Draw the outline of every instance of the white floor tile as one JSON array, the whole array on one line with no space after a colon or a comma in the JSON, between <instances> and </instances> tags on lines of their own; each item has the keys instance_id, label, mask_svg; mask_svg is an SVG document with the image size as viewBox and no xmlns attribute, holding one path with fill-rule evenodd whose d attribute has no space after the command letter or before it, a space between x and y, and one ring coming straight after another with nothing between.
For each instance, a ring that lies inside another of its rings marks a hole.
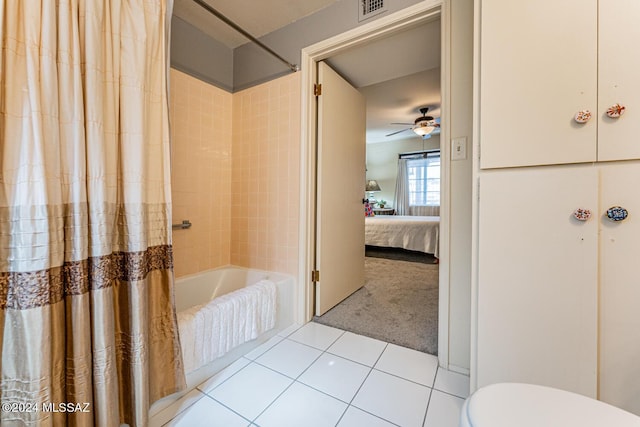
<instances>
[{"instance_id":1,"label":"white floor tile","mask_svg":"<svg viewBox=\"0 0 640 427\"><path fill-rule=\"evenodd\" d=\"M469 395L469 376L450 371L440 368L438 368L435 381L434 388L435 389L463 398L467 398Z\"/></svg>"},{"instance_id":2,"label":"white floor tile","mask_svg":"<svg viewBox=\"0 0 640 427\"><path fill-rule=\"evenodd\" d=\"M276 335L283 337L287 337L301 327L303 325L298 324L294 324L290 326L282 331L281 331Z\"/></svg>"},{"instance_id":3,"label":"white floor tile","mask_svg":"<svg viewBox=\"0 0 640 427\"><path fill-rule=\"evenodd\" d=\"M257 359L257 363L264 365L285 375L295 379L317 359L322 352L309 346L292 341L288 339L284 339Z\"/></svg>"},{"instance_id":4,"label":"white floor tile","mask_svg":"<svg viewBox=\"0 0 640 427\"><path fill-rule=\"evenodd\" d=\"M246 359L254 360L263 354L277 344L283 340L284 338L280 336L275 336L245 355Z\"/></svg>"},{"instance_id":5,"label":"white floor tile","mask_svg":"<svg viewBox=\"0 0 640 427\"><path fill-rule=\"evenodd\" d=\"M287 388L292 382L292 380L265 367L251 363L208 394L215 399L233 410L249 420L253 420Z\"/></svg>"},{"instance_id":6,"label":"white floor tile","mask_svg":"<svg viewBox=\"0 0 640 427\"><path fill-rule=\"evenodd\" d=\"M327 326L312 322L309 322L288 337L290 339L325 351L338 337L344 333L342 330Z\"/></svg>"},{"instance_id":7,"label":"white floor tile","mask_svg":"<svg viewBox=\"0 0 640 427\"><path fill-rule=\"evenodd\" d=\"M343 417L340 421L337 427L392 427L395 425L352 406L349 407Z\"/></svg>"},{"instance_id":8,"label":"white floor tile","mask_svg":"<svg viewBox=\"0 0 640 427\"><path fill-rule=\"evenodd\" d=\"M387 343L382 341L349 332L345 332L335 343L331 345L327 351L340 356L369 366L373 366L380 356L384 349Z\"/></svg>"},{"instance_id":9,"label":"white floor tile","mask_svg":"<svg viewBox=\"0 0 640 427\"><path fill-rule=\"evenodd\" d=\"M196 389L195 388L178 400L154 415L149 421L149 427L158 427L162 426L181 413L187 410L199 400L204 397L203 393Z\"/></svg>"},{"instance_id":10,"label":"white floor tile","mask_svg":"<svg viewBox=\"0 0 640 427\"><path fill-rule=\"evenodd\" d=\"M209 392L239 371L250 363L250 360L244 358L240 358L204 382L197 386L198 389L205 393Z\"/></svg>"},{"instance_id":11,"label":"white floor tile","mask_svg":"<svg viewBox=\"0 0 640 427\"><path fill-rule=\"evenodd\" d=\"M347 403L351 401L362 384L370 370L370 368L343 358L328 353L324 353L297 380L301 382L341 400Z\"/></svg>"},{"instance_id":12,"label":"white floor tile","mask_svg":"<svg viewBox=\"0 0 640 427\"><path fill-rule=\"evenodd\" d=\"M392 344L389 344L376 364L374 368L427 386L432 387L438 365L438 361L437 357L421 352Z\"/></svg>"},{"instance_id":13,"label":"white floor tile","mask_svg":"<svg viewBox=\"0 0 640 427\"><path fill-rule=\"evenodd\" d=\"M247 427L251 423L213 400L207 396L205 396L194 404L189 410L184 412L171 421L167 426L174 427Z\"/></svg>"},{"instance_id":14,"label":"white floor tile","mask_svg":"<svg viewBox=\"0 0 640 427\"><path fill-rule=\"evenodd\" d=\"M296 382L279 397L254 423L263 427L326 427L335 426L347 407L345 403Z\"/></svg>"},{"instance_id":15,"label":"white floor tile","mask_svg":"<svg viewBox=\"0 0 640 427\"><path fill-rule=\"evenodd\" d=\"M433 390L424 426L425 427L458 427L459 425L460 415L464 400L441 392L437 390Z\"/></svg>"},{"instance_id":16,"label":"white floor tile","mask_svg":"<svg viewBox=\"0 0 640 427\"><path fill-rule=\"evenodd\" d=\"M431 389L427 387L378 371L373 370L356 396L352 405L391 422L406 427L417 427L422 426Z\"/></svg>"}]
</instances>

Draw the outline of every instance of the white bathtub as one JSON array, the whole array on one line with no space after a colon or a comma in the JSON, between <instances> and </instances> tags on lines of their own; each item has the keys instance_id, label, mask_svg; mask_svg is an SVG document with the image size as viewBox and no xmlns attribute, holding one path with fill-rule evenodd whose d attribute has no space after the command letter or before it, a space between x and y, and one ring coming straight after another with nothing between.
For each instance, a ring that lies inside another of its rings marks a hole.
<instances>
[{"instance_id":1,"label":"white bathtub","mask_svg":"<svg viewBox=\"0 0 640 427\"><path fill-rule=\"evenodd\" d=\"M239 346L223 356L187 375L187 384L194 387L221 369L249 352L270 338L294 323L294 277L285 274L232 266L228 266L188 276L177 279L175 287L176 297L176 308L178 313L192 307L204 304L218 297L251 285L263 280L273 281L276 285L277 298L276 309L276 322L274 328L266 332L255 339Z\"/></svg>"}]
</instances>

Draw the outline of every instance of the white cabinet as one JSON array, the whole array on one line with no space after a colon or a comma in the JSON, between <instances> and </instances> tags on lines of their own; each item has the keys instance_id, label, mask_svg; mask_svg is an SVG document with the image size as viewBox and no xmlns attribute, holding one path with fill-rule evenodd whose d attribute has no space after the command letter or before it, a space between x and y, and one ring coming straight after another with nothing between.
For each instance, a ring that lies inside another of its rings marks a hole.
<instances>
[{"instance_id":1,"label":"white cabinet","mask_svg":"<svg viewBox=\"0 0 640 427\"><path fill-rule=\"evenodd\" d=\"M497 382L523 382L547 385L595 397L597 384L597 234L598 172L592 167L573 168L529 168L485 173L480 177L477 337L477 377L478 387ZM585 222L578 221L571 215L576 208L592 209L597 217Z\"/></svg>"},{"instance_id":2,"label":"white cabinet","mask_svg":"<svg viewBox=\"0 0 640 427\"><path fill-rule=\"evenodd\" d=\"M522 168L484 172L480 177L478 239L477 372L478 386L505 381L530 382L576 392L599 399L640 415L640 276L640 198L636 187L640 180L640 162L592 165ZM626 220L615 222L607 218L606 210L619 205L630 212ZM589 221L579 221L572 216L576 208L588 209L593 213Z\"/></svg>"},{"instance_id":3,"label":"white cabinet","mask_svg":"<svg viewBox=\"0 0 640 427\"><path fill-rule=\"evenodd\" d=\"M607 164L602 169L600 192L601 208L606 209L612 206L621 205L629 211L629 216L625 221L615 223L605 219L601 219L599 264L600 272L600 307L599 399L634 413L640 415L640 193L637 188L640 178L640 164Z\"/></svg>"},{"instance_id":4,"label":"white cabinet","mask_svg":"<svg viewBox=\"0 0 640 427\"><path fill-rule=\"evenodd\" d=\"M636 0L599 0L599 53L598 138L598 161L640 158L640 56L638 52L638 43L640 39L640 2ZM625 114L620 119L611 119L604 114L610 106L617 103L626 106Z\"/></svg>"},{"instance_id":5,"label":"white cabinet","mask_svg":"<svg viewBox=\"0 0 640 427\"><path fill-rule=\"evenodd\" d=\"M476 205L476 311L475 380L477 387L501 381L523 381L556 387L594 397L640 415L640 191L640 60L637 44L640 39L640 0L524 0L520 1L476 0L479 25L476 75L478 86L476 121L480 160L475 174L479 187ZM629 211L628 219L615 223L606 218L605 210L618 204ZM591 220L582 223L571 216L576 207L592 210ZM574 119L576 111L588 109L594 114L588 122L579 125ZM607 117L607 109L617 103L626 108L619 118Z\"/></svg>"},{"instance_id":6,"label":"white cabinet","mask_svg":"<svg viewBox=\"0 0 640 427\"><path fill-rule=\"evenodd\" d=\"M480 108L481 168L489 168L576 163L640 158L640 82L640 56L636 54L640 31L640 2L633 0L550 0L522 1L480 0ZM616 120L606 116L606 109L618 103L626 107L625 114ZM573 117L579 110L590 110L593 116L586 124L577 124Z\"/></svg>"}]
</instances>

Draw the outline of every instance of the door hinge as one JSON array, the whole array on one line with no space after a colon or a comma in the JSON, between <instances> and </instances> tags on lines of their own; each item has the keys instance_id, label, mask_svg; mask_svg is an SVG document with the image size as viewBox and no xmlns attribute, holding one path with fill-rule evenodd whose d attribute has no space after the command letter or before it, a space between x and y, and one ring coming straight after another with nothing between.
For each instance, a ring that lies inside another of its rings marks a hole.
<instances>
[{"instance_id":1,"label":"door hinge","mask_svg":"<svg viewBox=\"0 0 640 427\"><path fill-rule=\"evenodd\" d=\"M320 96L322 93L322 84L314 84L314 88L313 90L314 96Z\"/></svg>"},{"instance_id":2,"label":"door hinge","mask_svg":"<svg viewBox=\"0 0 640 427\"><path fill-rule=\"evenodd\" d=\"M320 278L320 275L319 270L315 270L311 272L311 278L312 282L319 282Z\"/></svg>"}]
</instances>

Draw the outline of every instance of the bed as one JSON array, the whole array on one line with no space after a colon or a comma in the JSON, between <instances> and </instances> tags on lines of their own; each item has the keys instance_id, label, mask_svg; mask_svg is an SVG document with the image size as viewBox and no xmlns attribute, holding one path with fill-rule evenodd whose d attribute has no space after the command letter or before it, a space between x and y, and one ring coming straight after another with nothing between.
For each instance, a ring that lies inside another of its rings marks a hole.
<instances>
[{"instance_id":1,"label":"bed","mask_svg":"<svg viewBox=\"0 0 640 427\"><path fill-rule=\"evenodd\" d=\"M436 216L402 216L381 215L381 216L365 217L365 244L372 246L391 247L423 252L433 254L437 259L439 256L439 222L440 218Z\"/></svg>"}]
</instances>

